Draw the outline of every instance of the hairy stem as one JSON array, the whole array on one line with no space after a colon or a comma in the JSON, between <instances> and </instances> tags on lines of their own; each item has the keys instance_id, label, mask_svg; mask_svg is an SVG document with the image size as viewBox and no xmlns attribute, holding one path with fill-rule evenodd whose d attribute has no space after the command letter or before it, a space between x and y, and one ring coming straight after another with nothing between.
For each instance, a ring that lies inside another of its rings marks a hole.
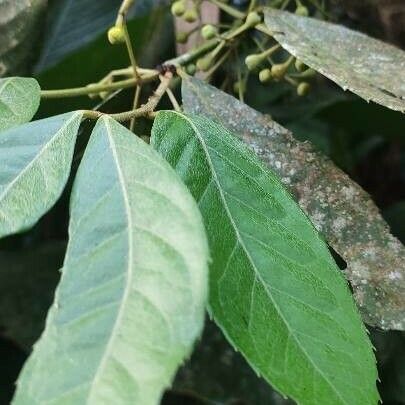
<instances>
[{"instance_id":1,"label":"hairy stem","mask_svg":"<svg viewBox=\"0 0 405 405\"><path fill-rule=\"evenodd\" d=\"M181 111L181 108L175 96L169 86L166 90L166 92L172 104L173 108L177 111Z\"/></svg>"},{"instance_id":2,"label":"hairy stem","mask_svg":"<svg viewBox=\"0 0 405 405\"><path fill-rule=\"evenodd\" d=\"M136 109L120 113L114 114L109 114L110 117L120 122L124 122L138 117L151 115L155 109L162 97L165 93L168 87L173 76L172 73L169 72L162 76L159 77L161 82L146 104ZM87 110L83 114L84 118L97 119L106 114L99 111Z\"/></svg>"},{"instance_id":3,"label":"hairy stem","mask_svg":"<svg viewBox=\"0 0 405 405\"><path fill-rule=\"evenodd\" d=\"M137 109L139 101L142 88L140 85L137 85L134 96L133 106L133 110ZM136 117L132 118L130 122L129 129L133 132L135 125L135 118Z\"/></svg>"}]
</instances>

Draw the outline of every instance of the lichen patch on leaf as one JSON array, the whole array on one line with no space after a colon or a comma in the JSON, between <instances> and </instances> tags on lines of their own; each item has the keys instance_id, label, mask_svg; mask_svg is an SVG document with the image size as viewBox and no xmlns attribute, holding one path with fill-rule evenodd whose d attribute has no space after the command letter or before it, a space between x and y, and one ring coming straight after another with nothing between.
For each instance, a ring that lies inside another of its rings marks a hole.
<instances>
[{"instance_id":1,"label":"lichen patch on leaf","mask_svg":"<svg viewBox=\"0 0 405 405\"><path fill-rule=\"evenodd\" d=\"M265 13L265 22L277 41L289 52L307 65L321 73L341 86L345 90L349 90L368 101L373 101L394 110L405 112L405 52L393 46L342 26L307 17L303 17L287 12L268 8Z\"/></svg>"},{"instance_id":2,"label":"lichen patch on leaf","mask_svg":"<svg viewBox=\"0 0 405 405\"><path fill-rule=\"evenodd\" d=\"M219 122L237 135L255 151L258 155L280 178L294 196L302 209L310 218L315 226L325 237L329 244L348 263L344 274L353 287L355 300L366 323L385 329L405 330L405 247L389 233L389 228L369 195L326 157L313 149L310 144L296 141L290 132L266 116L254 110L225 93L194 78L189 78L183 81L183 102L185 110L190 113L201 114Z\"/></svg>"}]
</instances>

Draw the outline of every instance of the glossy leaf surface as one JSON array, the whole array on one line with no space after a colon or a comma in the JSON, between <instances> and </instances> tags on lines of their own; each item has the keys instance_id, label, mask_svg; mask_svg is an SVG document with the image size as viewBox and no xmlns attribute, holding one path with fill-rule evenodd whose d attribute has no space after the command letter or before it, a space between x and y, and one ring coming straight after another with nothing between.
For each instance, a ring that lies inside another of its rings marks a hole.
<instances>
[{"instance_id":1,"label":"glossy leaf surface","mask_svg":"<svg viewBox=\"0 0 405 405\"><path fill-rule=\"evenodd\" d=\"M405 329L405 246L391 234L389 228L369 194L328 158L308 142L298 142L296 133L293 134L266 115L260 113L226 93L198 79L190 77L182 81L183 108L189 114L200 114L223 125L252 149L266 166L276 174L294 197L296 201L328 243L346 262L345 276L352 286L354 297L365 322L383 329ZM375 122L380 120L374 110L372 115ZM399 112L385 110L391 114L402 116ZM299 114L304 117L309 113L301 110ZM354 117L359 111L353 111ZM313 127L309 131L314 134Z\"/></svg>"},{"instance_id":2,"label":"glossy leaf surface","mask_svg":"<svg viewBox=\"0 0 405 405\"><path fill-rule=\"evenodd\" d=\"M210 268L210 312L230 341L245 357L253 368L276 388L301 404L377 404L378 396L375 384L377 373L372 348L345 281L329 253L327 247L309 221L274 174L263 166L254 154L223 127L199 116L187 116L172 112L160 112L154 122L152 143L176 169L198 202L205 222L212 260Z\"/></svg>"}]
</instances>

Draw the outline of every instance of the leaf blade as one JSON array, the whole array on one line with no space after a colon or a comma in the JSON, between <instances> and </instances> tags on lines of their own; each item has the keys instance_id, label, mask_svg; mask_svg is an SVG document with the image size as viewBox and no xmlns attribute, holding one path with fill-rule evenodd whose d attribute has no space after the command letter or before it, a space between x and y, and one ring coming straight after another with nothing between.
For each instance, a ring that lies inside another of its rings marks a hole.
<instances>
[{"instance_id":1,"label":"leaf blade","mask_svg":"<svg viewBox=\"0 0 405 405\"><path fill-rule=\"evenodd\" d=\"M34 78L8 77L10 78L0 79L0 132L4 131L12 127L23 124L30 121L35 114L39 106L40 100L40 88L38 83Z\"/></svg>"},{"instance_id":2,"label":"leaf blade","mask_svg":"<svg viewBox=\"0 0 405 405\"><path fill-rule=\"evenodd\" d=\"M70 169L76 137L82 116L82 112L73 112L26 124L22 126L10 129L2 133L0 139L0 158L4 168L0 176L0 237L25 230L35 224L42 215L53 206L61 194L69 176Z\"/></svg>"},{"instance_id":3,"label":"leaf blade","mask_svg":"<svg viewBox=\"0 0 405 405\"><path fill-rule=\"evenodd\" d=\"M309 66L318 71L339 85L345 90L349 90L368 101L372 101L394 110L405 112L405 88L403 84L405 80L404 74L405 68L405 53L400 49L360 33L341 26L311 18L298 16L289 12L267 8L265 12L265 22L268 28L274 33L274 37L286 50Z\"/></svg>"},{"instance_id":4,"label":"leaf blade","mask_svg":"<svg viewBox=\"0 0 405 405\"><path fill-rule=\"evenodd\" d=\"M195 203L168 164L154 151L126 129L111 119L105 118L99 121L94 130L77 175L71 202L70 238L60 285L48 318L45 332L21 376L15 403L24 403L25 397L38 402L62 399L90 403L129 403L152 404L157 403L162 392L172 378L179 363L189 352L203 325L207 278L207 248L202 222ZM60 376L45 368L46 364L54 364L65 371ZM84 371L82 359L85 352L87 361Z\"/></svg>"},{"instance_id":5,"label":"leaf blade","mask_svg":"<svg viewBox=\"0 0 405 405\"><path fill-rule=\"evenodd\" d=\"M95 38L112 26L120 6L120 0L99 0L96 4L90 0L61 0L51 8L49 22L46 27L45 42L38 61L35 67L35 72L37 73L48 69L60 62L69 54L92 42ZM137 2L129 11L128 17L129 21L133 16L143 16L155 8L165 3L164 1L146 0ZM90 19L93 24L87 24ZM65 35L68 31L69 35Z\"/></svg>"},{"instance_id":6,"label":"leaf blade","mask_svg":"<svg viewBox=\"0 0 405 405\"><path fill-rule=\"evenodd\" d=\"M387 224L380 215L378 208L367 193L355 182L329 159L309 144L297 141L291 133L268 116L262 114L236 99L212 86L194 78L189 77L182 81L182 93L184 109L188 114L200 114L223 125L251 148L270 169L278 175L315 226L326 238L328 242L347 264L345 275L352 285L356 301L365 322L383 329L393 329L404 330L405 326L404 310L405 306L405 248L400 241L391 235Z\"/></svg>"},{"instance_id":7,"label":"leaf blade","mask_svg":"<svg viewBox=\"0 0 405 405\"><path fill-rule=\"evenodd\" d=\"M155 121L152 138L153 144L177 170L199 204L206 226L212 258L210 269L210 307L214 318L234 346L241 351L252 367L281 392L304 404L312 404L315 398L320 403L376 403L379 397L375 386L376 374L375 362L371 347L344 280L329 254L324 243L274 175L264 169L251 152L241 145L222 127L198 116L184 116L178 113L160 112Z\"/></svg>"}]
</instances>

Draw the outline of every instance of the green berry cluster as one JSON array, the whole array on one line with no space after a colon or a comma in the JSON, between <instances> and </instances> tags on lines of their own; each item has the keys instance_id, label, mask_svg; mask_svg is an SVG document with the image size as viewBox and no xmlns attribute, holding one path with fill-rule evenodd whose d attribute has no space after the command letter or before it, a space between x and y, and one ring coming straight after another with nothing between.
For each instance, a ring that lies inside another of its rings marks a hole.
<instances>
[{"instance_id":1,"label":"green berry cluster","mask_svg":"<svg viewBox=\"0 0 405 405\"><path fill-rule=\"evenodd\" d=\"M191 7L187 7L187 3L186 0L177 0L172 4L171 9L171 13L175 16L183 19L187 22L192 23L196 21L199 17L199 11L197 7L193 4Z\"/></svg>"},{"instance_id":2,"label":"green berry cluster","mask_svg":"<svg viewBox=\"0 0 405 405\"><path fill-rule=\"evenodd\" d=\"M186 43L190 35L199 29L201 39L208 41L218 40L216 47L208 53L200 57L197 61L186 66L186 72L193 76L197 71L206 72L209 77L223 62L227 58L226 53L231 51L234 41L240 40L241 34L253 32L252 28L262 23L262 15L253 9L242 18L236 15L232 24L221 33L217 25L209 24L193 28L188 32L177 32L175 40L179 43ZM240 94L244 93L246 85L247 71L257 72L260 83L266 84L274 81L278 82L284 80L294 86L299 96L305 96L310 90L310 84L302 79L310 77L311 70L302 62L290 56L283 62L274 64L272 56L280 49L280 45L276 44L263 51L263 45L256 40L261 52L248 54L245 59L246 75L242 72L237 73L239 78L233 85L234 92ZM192 4L185 0L175 0L170 8L173 15L191 23L196 21L199 17L199 3L195 0ZM308 8L303 5L300 0L296 0L296 14L306 18L309 14ZM218 0L224 2L228 0Z\"/></svg>"}]
</instances>

